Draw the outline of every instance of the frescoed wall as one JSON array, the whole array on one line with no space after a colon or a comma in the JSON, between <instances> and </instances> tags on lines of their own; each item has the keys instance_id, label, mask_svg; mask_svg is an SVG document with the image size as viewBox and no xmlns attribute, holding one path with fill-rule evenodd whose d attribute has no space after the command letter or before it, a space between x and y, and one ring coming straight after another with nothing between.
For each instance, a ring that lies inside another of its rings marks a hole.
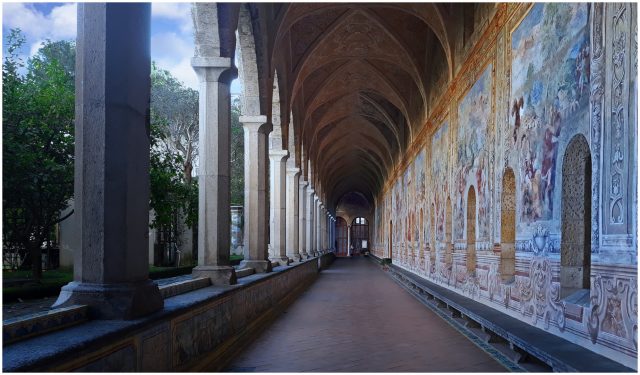
<instances>
[{"instance_id":1,"label":"frescoed wall","mask_svg":"<svg viewBox=\"0 0 640 375\"><path fill-rule=\"evenodd\" d=\"M477 223L478 228L476 232L479 239L487 240L489 236L489 217L488 162L489 150L486 142L492 116L492 66L490 63L475 83L459 103L458 112L458 129L456 141L456 162L454 172L454 180L456 184L456 230L454 234L454 239L461 239L465 237L465 218L466 206L465 202L470 186L474 186L477 196ZM475 243L475 239L466 239Z\"/></svg>"},{"instance_id":2,"label":"frescoed wall","mask_svg":"<svg viewBox=\"0 0 640 375\"><path fill-rule=\"evenodd\" d=\"M558 230L558 214L560 195L557 181L558 153L577 132L587 133L589 121L588 113L590 90L589 77L590 73L588 15L588 4L573 3L559 4L535 4L511 36L511 78L509 120L510 127L508 140L513 142L517 157L519 203L518 220L520 229L538 221L550 221L555 218L553 229Z\"/></svg>"},{"instance_id":3,"label":"frescoed wall","mask_svg":"<svg viewBox=\"0 0 640 375\"><path fill-rule=\"evenodd\" d=\"M436 283L636 369L637 365L637 179L637 32L635 4L538 3L497 5L497 12L441 96L426 123L378 197L378 242L372 245L376 256L388 256L389 224L393 220L392 263ZM472 273L465 265L469 243L467 236L467 196L472 185L476 196L476 266ZM502 278L501 255L501 230L515 233L515 273ZM580 267L587 274L584 288L567 289L567 271L578 259L588 259ZM503 201L515 201L515 230L501 228L501 206ZM515 173L515 199L503 199L503 174L508 167ZM445 241L447 196L452 202L453 247ZM589 146L580 150L581 166L563 165L563 160L577 160L569 143L578 139ZM437 257L431 260L424 247L431 240L431 213L435 218ZM578 206L570 207L577 193L585 196ZM451 252L452 263L445 262L444 252ZM572 215L563 215L562 210L573 209ZM584 181L577 187L568 181ZM562 222L569 216L580 220Z\"/></svg>"},{"instance_id":4,"label":"frescoed wall","mask_svg":"<svg viewBox=\"0 0 640 375\"><path fill-rule=\"evenodd\" d=\"M447 157L449 153L449 125L446 120L434 134L431 141L431 183L435 186L440 186L445 188L436 190L433 201L435 212L433 213L436 223L436 240L441 241L444 239L445 212L444 208L449 192L447 188L447 175L449 168L449 158Z\"/></svg>"}]
</instances>

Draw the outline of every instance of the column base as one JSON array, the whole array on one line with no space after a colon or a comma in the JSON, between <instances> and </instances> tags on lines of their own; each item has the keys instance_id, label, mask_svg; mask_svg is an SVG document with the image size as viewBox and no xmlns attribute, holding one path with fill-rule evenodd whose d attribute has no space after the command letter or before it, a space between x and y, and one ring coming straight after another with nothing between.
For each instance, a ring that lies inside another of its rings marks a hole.
<instances>
[{"instance_id":1,"label":"column base","mask_svg":"<svg viewBox=\"0 0 640 375\"><path fill-rule=\"evenodd\" d=\"M268 273L272 271L272 263L268 260L244 260L240 262L239 268L253 268L256 273Z\"/></svg>"},{"instance_id":2,"label":"column base","mask_svg":"<svg viewBox=\"0 0 640 375\"><path fill-rule=\"evenodd\" d=\"M302 260L305 260L311 258L310 253L309 255L306 251L302 251L300 254Z\"/></svg>"},{"instance_id":3,"label":"column base","mask_svg":"<svg viewBox=\"0 0 640 375\"><path fill-rule=\"evenodd\" d=\"M293 254L287 254L288 257L291 261L291 263L296 262L300 262L303 258L300 253L295 253Z\"/></svg>"},{"instance_id":4,"label":"column base","mask_svg":"<svg viewBox=\"0 0 640 375\"><path fill-rule=\"evenodd\" d=\"M283 256L281 257L270 257L269 260L273 262L277 262L281 265L289 265L291 262L291 258L290 260L287 256Z\"/></svg>"},{"instance_id":5,"label":"column base","mask_svg":"<svg viewBox=\"0 0 640 375\"><path fill-rule=\"evenodd\" d=\"M237 279L234 268L230 266L196 266L191 273L194 278L206 277L210 278L212 285L232 285L237 283Z\"/></svg>"},{"instance_id":6,"label":"column base","mask_svg":"<svg viewBox=\"0 0 640 375\"><path fill-rule=\"evenodd\" d=\"M148 279L144 281L133 283L118 283L110 284L86 283L74 281L62 287L60 295L51 308L57 308L80 304L89 306L89 311L92 318L112 320L119 319L134 319L161 310L165 305L157 284Z\"/></svg>"}]
</instances>

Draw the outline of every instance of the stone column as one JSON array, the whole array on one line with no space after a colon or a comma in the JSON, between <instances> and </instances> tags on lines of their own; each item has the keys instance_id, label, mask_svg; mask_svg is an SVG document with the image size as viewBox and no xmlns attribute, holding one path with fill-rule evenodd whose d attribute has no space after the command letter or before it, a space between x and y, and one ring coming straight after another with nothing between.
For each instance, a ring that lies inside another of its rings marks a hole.
<instances>
[{"instance_id":1,"label":"stone column","mask_svg":"<svg viewBox=\"0 0 640 375\"><path fill-rule=\"evenodd\" d=\"M198 265L192 272L194 277L209 277L214 285L236 284L236 277L234 269L229 263L230 249L230 90L230 83L238 74L229 58L217 57L193 57L191 63L199 79L199 158L200 162L198 179L199 193L198 248Z\"/></svg>"},{"instance_id":2,"label":"stone column","mask_svg":"<svg viewBox=\"0 0 640 375\"><path fill-rule=\"evenodd\" d=\"M267 238L268 222L266 181L267 173L268 135L272 128L271 124L267 123L267 117L262 116L241 116L239 120L243 124L244 132L244 209L245 215L244 242L246 258L240 263L240 268L252 268L258 273L271 272L272 266L268 259Z\"/></svg>"},{"instance_id":3,"label":"stone column","mask_svg":"<svg viewBox=\"0 0 640 375\"><path fill-rule=\"evenodd\" d=\"M327 223L328 219L328 215L327 211L325 206L325 208L323 208L322 223L322 248L325 253L328 247L327 231L328 227Z\"/></svg>"},{"instance_id":4,"label":"stone column","mask_svg":"<svg viewBox=\"0 0 640 375\"><path fill-rule=\"evenodd\" d=\"M323 207L322 203L319 198L320 197L316 197L316 218L315 222L316 224L316 228L315 232L317 233L315 237L316 243L316 251L321 254L323 250L321 245L322 231L322 211Z\"/></svg>"},{"instance_id":5,"label":"stone column","mask_svg":"<svg viewBox=\"0 0 640 375\"><path fill-rule=\"evenodd\" d=\"M299 262L301 259L301 251L299 247L299 218L298 179L300 172L300 168L286 168L286 225L285 229L286 235L286 254L288 258Z\"/></svg>"},{"instance_id":6,"label":"stone column","mask_svg":"<svg viewBox=\"0 0 640 375\"><path fill-rule=\"evenodd\" d=\"M306 226L306 208L307 204L306 187L308 183L304 180L302 176L299 176L299 226L299 249L302 259L307 259L310 257L307 251L306 234L307 229Z\"/></svg>"},{"instance_id":7,"label":"stone column","mask_svg":"<svg viewBox=\"0 0 640 375\"><path fill-rule=\"evenodd\" d=\"M336 218L332 218L332 248L335 252L336 246Z\"/></svg>"},{"instance_id":8,"label":"stone column","mask_svg":"<svg viewBox=\"0 0 640 375\"><path fill-rule=\"evenodd\" d=\"M348 252L348 256L351 256L351 224L348 224L348 228L347 232L348 236L347 246Z\"/></svg>"},{"instance_id":9,"label":"stone column","mask_svg":"<svg viewBox=\"0 0 640 375\"><path fill-rule=\"evenodd\" d=\"M312 186L310 184L307 190L307 201L306 222L306 250L310 256L316 256L314 235L315 203L315 192Z\"/></svg>"},{"instance_id":10,"label":"stone column","mask_svg":"<svg viewBox=\"0 0 640 375\"><path fill-rule=\"evenodd\" d=\"M79 251L74 252L74 281L63 287L53 308L81 304L88 305L92 316L99 319L132 319L163 309L163 300L156 284L148 278L149 190L149 135L148 120L150 92L150 27L151 5L147 3L79 3L77 9L76 87L74 216L79 239Z\"/></svg>"},{"instance_id":11,"label":"stone column","mask_svg":"<svg viewBox=\"0 0 640 375\"><path fill-rule=\"evenodd\" d=\"M271 261L277 262L288 265L290 261L286 254L286 192L285 188L286 184L286 163L288 154L288 150L269 150L270 161L271 181L270 185L271 189L270 193L271 211L271 233L270 237L272 255L270 257Z\"/></svg>"}]
</instances>

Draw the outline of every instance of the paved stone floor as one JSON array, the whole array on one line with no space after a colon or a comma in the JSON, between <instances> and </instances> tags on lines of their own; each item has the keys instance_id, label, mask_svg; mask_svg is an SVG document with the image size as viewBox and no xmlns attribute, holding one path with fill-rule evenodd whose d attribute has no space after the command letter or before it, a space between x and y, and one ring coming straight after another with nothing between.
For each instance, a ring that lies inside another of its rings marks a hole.
<instances>
[{"instance_id":1,"label":"paved stone floor","mask_svg":"<svg viewBox=\"0 0 640 375\"><path fill-rule=\"evenodd\" d=\"M505 368L390 279L376 264L365 258L339 258L326 270L322 271L317 281L305 292L264 332L230 364L226 371L290 372L507 372Z\"/></svg>"}]
</instances>

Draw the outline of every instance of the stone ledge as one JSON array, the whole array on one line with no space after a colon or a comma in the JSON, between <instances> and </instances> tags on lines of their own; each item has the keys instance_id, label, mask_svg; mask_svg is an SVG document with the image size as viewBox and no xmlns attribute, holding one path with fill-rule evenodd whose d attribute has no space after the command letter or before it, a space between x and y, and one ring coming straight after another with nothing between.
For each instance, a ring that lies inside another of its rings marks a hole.
<instances>
[{"instance_id":1,"label":"stone ledge","mask_svg":"<svg viewBox=\"0 0 640 375\"><path fill-rule=\"evenodd\" d=\"M3 323L3 346L8 345L23 340L86 322L88 319L88 314L89 308L85 305L76 305L46 311L22 316L5 320Z\"/></svg>"},{"instance_id":2,"label":"stone ledge","mask_svg":"<svg viewBox=\"0 0 640 375\"><path fill-rule=\"evenodd\" d=\"M192 291L198 289L210 286L211 282L209 278L202 277L198 278L189 280L181 281L159 287L160 292L163 298L166 299L174 296Z\"/></svg>"},{"instance_id":3,"label":"stone ledge","mask_svg":"<svg viewBox=\"0 0 640 375\"><path fill-rule=\"evenodd\" d=\"M255 269L253 268L245 268L241 269L237 269L236 271L236 274L237 278L242 278L251 275L255 273Z\"/></svg>"},{"instance_id":4,"label":"stone ledge","mask_svg":"<svg viewBox=\"0 0 640 375\"><path fill-rule=\"evenodd\" d=\"M483 330L488 330L495 335L548 365L556 372L636 372L634 370L603 356L519 320L481 303L456 293L391 264L389 268L392 277L410 289L414 290L446 308L455 310L459 314L479 324ZM376 256L371 259L380 260Z\"/></svg>"},{"instance_id":5,"label":"stone ledge","mask_svg":"<svg viewBox=\"0 0 640 375\"><path fill-rule=\"evenodd\" d=\"M239 279L238 284L227 286L210 286L181 294L165 299L163 310L141 318L130 320L94 320L8 345L3 350L3 371L11 372L20 371L150 371L185 371L196 366L199 362L213 353L207 347L212 340L216 342L233 343L251 321L267 311L301 285L307 285L315 279L320 258L313 258L306 262L294 265L277 267L270 273L253 274ZM180 325L186 329L191 326L181 324L187 320L193 321L193 339L186 342L175 336L177 331L169 327ZM176 357L176 345L204 345L204 347L180 352L180 356ZM159 347L146 348L147 335L157 338ZM157 358L147 364L141 354L142 353L158 353ZM213 320L201 320L212 313ZM252 301L262 301L264 304L254 305ZM261 294L269 297L254 299Z\"/></svg>"}]
</instances>

